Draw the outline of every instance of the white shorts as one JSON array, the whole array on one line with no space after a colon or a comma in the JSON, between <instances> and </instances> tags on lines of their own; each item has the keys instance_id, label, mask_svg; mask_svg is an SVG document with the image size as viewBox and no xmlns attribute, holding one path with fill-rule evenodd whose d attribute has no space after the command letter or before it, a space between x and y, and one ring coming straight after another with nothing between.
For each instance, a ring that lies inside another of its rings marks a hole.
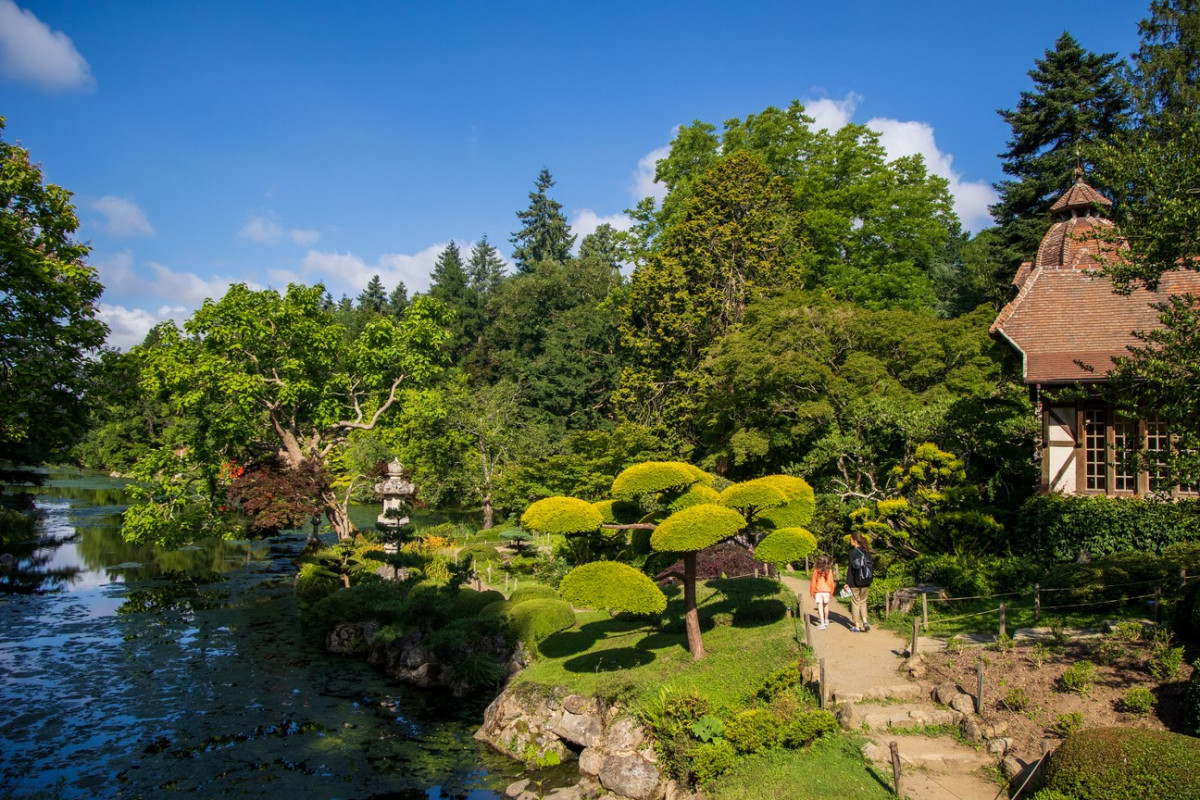
<instances>
[{"instance_id":1,"label":"white shorts","mask_svg":"<svg viewBox=\"0 0 1200 800\"><path fill-rule=\"evenodd\" d=\"M814 601L819 605L828 605L831 601L831 593L827 592L817 592L814 596Z\"/></svg>"}]
</instances>

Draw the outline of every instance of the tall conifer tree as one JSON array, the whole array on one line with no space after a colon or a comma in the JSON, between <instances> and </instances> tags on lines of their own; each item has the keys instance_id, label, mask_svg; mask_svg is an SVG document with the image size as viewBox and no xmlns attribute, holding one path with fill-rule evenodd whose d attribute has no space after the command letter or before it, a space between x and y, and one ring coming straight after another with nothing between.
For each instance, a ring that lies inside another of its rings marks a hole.
<instances>
[{"instance_id":1,"label":"tall conifer tree","mask_svg":"<svg viewBox=\"0 0 1200 800\"><path fill-rule=\"evenodd\" d=\"M1119 62L1115 53L1098 55L1086 50L1068 33L1064 32L1029 73L1035 89L1023 92L1015 109L997 112L1013 129L1001 168L1012 178L995 184L1001 200L990 209L999 227L996 244L998 260L1007 265L1006 275L1010 276L1022 261L1031 259L1051 222L1048 209L1072 181L1080 149L1112 136L1125 121L1129 106L1128 97L1118 79Z\"/></svg>"},{"instance_id":2,"label":"tall conifer tree","mask_svg":"<svg viewBox=\"0 0 1200 800\"><path fill-rule=\"evenodd\" d=\"M530 204L526 210L516 213L523 226L510 240L514 246L513 257L519 273L529 272L539 261L565 261L570 259L570 252L576 237L571 234L569 225L561 210L561 204L549 197L546 192L556 184L547 168L542 168L535 183L535 191L529 194Z\"/></svg>"},{"instance_id":3,"label":"tall conifer tree","mask_svg":"<svg viewBox=\"0 0 1200 800\"><path fill-rule=\"evenodd\" d=\"M493 294L505 277L505 263L497 249L489 242L486 233L472 249L467 265L467 273L471 287L481 295L486 296Z\"/></svg>"}]
</instances>

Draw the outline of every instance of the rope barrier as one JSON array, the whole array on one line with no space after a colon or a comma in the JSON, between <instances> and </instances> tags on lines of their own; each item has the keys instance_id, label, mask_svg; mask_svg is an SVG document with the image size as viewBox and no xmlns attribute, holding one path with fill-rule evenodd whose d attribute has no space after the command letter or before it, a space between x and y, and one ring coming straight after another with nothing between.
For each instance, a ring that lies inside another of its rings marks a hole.
<instances>
[{"instance_id":1,"label":"rope barrier","mask_svg":"<svg viewBox=\"0 0 1200 800\"><path fill-rule=\"evenodd\" d=\"M1006 597L1017 597L1024 596L1028 594L1033 594L1030 592L1012 592L1005 593L986 595L941 598L939 597L931 597L929 602L944 602L966 600L995 598Z\"/></svg>"},{"instance_id":2,"label":"rope barrier","mask_svg":"<svg viewBox=\"0 0 1200 800\"><path fill-rule=\"evenodd\" d=\"M936 622L946 622L973 617L996 613L998 613L1000 609L996 608L979 612L951 617L937 617Z\"/></svg>"}]
</instances>

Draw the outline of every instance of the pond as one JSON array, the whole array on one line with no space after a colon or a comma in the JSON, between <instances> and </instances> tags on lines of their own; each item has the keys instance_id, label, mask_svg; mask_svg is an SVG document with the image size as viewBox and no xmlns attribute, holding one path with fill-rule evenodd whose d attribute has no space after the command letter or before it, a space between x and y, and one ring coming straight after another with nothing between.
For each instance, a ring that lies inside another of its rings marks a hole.
<instances>
[{"instance_id":1,"label":"pond","mask_svg":"<svg viewBox=\"0 0 1200 800\"><path fill-rule=\"evenodd\" d=\"M7 575L0 608L0 797L27 797L42 791L66 798L250 797L440 799L492 800L520 768L492 754L470 738L490 697L461 701L396 685L357 660L328 656L304 637L292 592L293 562L304 537L287 535L256 543L219 541L169 552L125 543L119 534L119 515L125 501L120 482L91 474L54 472L37 496L41 542L19 556L18 570Z\"/></svg>"}]
</instances>

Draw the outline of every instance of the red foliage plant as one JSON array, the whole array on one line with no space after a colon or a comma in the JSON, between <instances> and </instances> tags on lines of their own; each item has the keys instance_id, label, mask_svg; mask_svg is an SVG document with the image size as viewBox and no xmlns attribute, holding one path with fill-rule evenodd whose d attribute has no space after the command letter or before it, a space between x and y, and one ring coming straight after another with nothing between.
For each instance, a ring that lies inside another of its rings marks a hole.
<instances>
[{"instance_id":1,"label":"red foliage plant","mask_svg":"<svg viewBox=\"0 0 1200 800\"><path fill-rule=\"evenodd\" d=\"M743 546L735 542L726 541L697 552L697 579L702 580L725 577L739 577L755 574L756 569L761 574L765 569L765 565L754 559L753 553ZM681 582L684 574L684 561L680 560L655 576L655 581L676 580Z\"/></svg>"},{"instance_id":2,"label":"red foliage plant","mask_svg":"<svg viewBox=\"0 0 1200 800\"><path fill-rule=\"evenodd\" d=\"M329 484L321 466L310 459L297 469L291 469L277 456L272 453L244 467L232 482L228 492L229 500L238 505L249 520L250 531L259 535L269 535L281 529L300 528L321 511L320 494Z\"/></svg>"}]
</instances>

